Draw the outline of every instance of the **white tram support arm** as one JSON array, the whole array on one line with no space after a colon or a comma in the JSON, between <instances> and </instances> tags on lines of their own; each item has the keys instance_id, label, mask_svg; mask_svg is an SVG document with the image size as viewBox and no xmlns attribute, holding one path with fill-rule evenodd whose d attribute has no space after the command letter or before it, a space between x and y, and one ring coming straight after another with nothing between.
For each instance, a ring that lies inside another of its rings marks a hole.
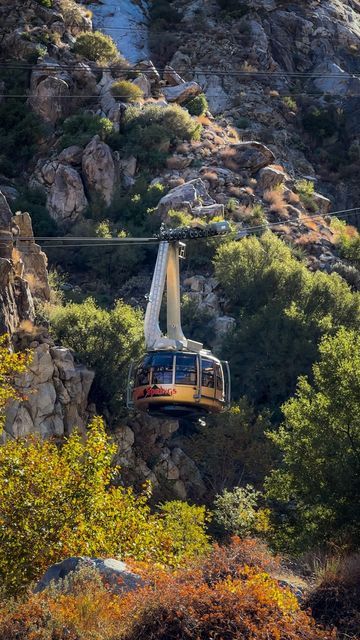
<instances>
[{"instance_id":1,"label":"white tram support arm","mask_svg":"<svg viewBox=\"0 0 360 640\"><path fill-rule=\"evenodd\" d=\"M153 350L174 349L201 351L203 345L194 341L187 340L183 333L181 325L181 309L179 263L179 243L162 241L159 245L158 255L153 276L151 288L145 316L144 330L146 347L149 351ZM167 289L167 336L164 336L160 328L159 319L161 307L165 286L165 280Z\"/></svg>"},{"instance_id":2,"label":"white tram support arm","mask_svg":"<svg viewBox=\"0 0 360 640\"><path fill-rule=\"evenodd\" d=\"M149 350L156 348L157 343L162 340L163 336L160 328L159 321L160 310L164 292L167 268L169 249L169 243L163 240L159 245L157 259L153 275L150 293L145 315L144 329L146 348Z\"/></svg>"},{"instance_id":3,"label":"white tram support arm","mask_svg":"<svg viewBox=\"0 0 360 640\"><path fill-rule=\"evenodd\" d=\"M186 339L183 333L181 325L181 309L180 286L179 259L179 247L178 243L171 243L169 247L167 267L167 337L171 339L185 343Z\"/></svg>"}]
</instances>

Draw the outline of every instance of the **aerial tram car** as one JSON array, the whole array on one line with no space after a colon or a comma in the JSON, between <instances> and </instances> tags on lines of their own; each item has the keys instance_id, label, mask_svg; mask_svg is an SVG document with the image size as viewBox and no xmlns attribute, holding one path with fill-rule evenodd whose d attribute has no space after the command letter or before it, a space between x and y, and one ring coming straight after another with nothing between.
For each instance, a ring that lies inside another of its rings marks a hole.
<instances>
[{"instance_id":1,"label":"aerial tram car","mask_svg":"<svg viewBox=\"0 0 360 640\"><path fill-rule=\"evenodd\" d=\"M230 228L226 221L209 224L200 229L183 229L161 230L159 235L160 243L147 306L144 325L145 342L147 351L139 363L131 366L129 374L128 397L128 407L162 417L197 419L208 414L223 412L230 405L230 375L228 363L217 358L201 344L185 337L181 325L179 261L184 255L185 245L180 239L221 235L229 232ZM165 336L161 331L159 321L160 310L166 284L167 297L167 331Z\"/></svg>"}]
</instances>

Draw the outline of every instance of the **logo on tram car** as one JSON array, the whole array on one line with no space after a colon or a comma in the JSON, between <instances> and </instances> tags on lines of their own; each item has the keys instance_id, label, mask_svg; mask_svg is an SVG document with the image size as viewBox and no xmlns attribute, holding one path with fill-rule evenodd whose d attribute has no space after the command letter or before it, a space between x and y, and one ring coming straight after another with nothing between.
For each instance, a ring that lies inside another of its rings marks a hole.
<instances>
[{"instance_id":1,"label":"logo on tram car","mask_svg":"<svg viewBox=\"0 0 360 640\"><path fill-rule=\"evenodd\" d=\"M153 386L149 386L142 390L139 394L136 399L139 399L151 397L172 396L176 394L177 393L176 389L168 389L163 387Z\"/></svg>"}]
</instances>

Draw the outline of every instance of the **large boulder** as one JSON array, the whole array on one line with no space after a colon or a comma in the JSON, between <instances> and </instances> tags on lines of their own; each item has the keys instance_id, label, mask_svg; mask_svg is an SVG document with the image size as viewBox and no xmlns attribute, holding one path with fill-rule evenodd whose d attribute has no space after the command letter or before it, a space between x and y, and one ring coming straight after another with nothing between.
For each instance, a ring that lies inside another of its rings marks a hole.
<instances>
[{"instance_id":1,"label":"large boulder","mask_svg":"<svg viewBox=\"0 0 360 640\"><path fill-rule=\"evenodd\" d=\"M194 81L189 82L185 82L181 84L176 86L166 87L163 88L163 92L165 99L169 102L175 102L179 104L182 104L192 98L202 93L202 89L198 83Z\"/></svg>"},{"instance_id":2,"label":"large boulder","mask_svg":"<svg viewBox=\"0 0 360 640\"><path fill-rule=\"evenodd\" d=\"M96 135L85 148L82 158L82 171L86 186L89 193L90 197L100 197L106 205L110 205L116 188L116 174L114 160L109 146L101 141L100 137Z\"/></svg>"},{"instance_id":3,"label":"large boulder","mask_svg":"<svg viewBox=\"0 0 360 640\"><path fill-rule=\"evenodd\" d=\"M278 187L284 183L286 179L286 174L282 171L274 167L269 166L263 168L260 170L257 178L258 186L262 191L274 189L274 188Z\"/></svg>"},{"instance_id":4,"label":"large boulder","mask_svg":"<svg viewBox=\"0 0 360 640\"><path fill-rule=\"evenodd\" d=\"M254 141L248 141L246 142L238 142L230 145L221 151L220 156L226 161L230 161L232 165L231 168L248 169L254 173L264 167L274 162L275 157L271 150L260 142Z\"/></svg>"},{"instance_id":5,"label":"large boulder","mask_svg":"<svg viewBox=\"0 0 360 640\"><path fill-rule=\"evenodd\" d=\"M76 169L68 165L60 163L49 163L49 171L46 172L46 180L47 184L51 184L48 194L47 201L47 207L51 216L58 222L62 223L75 222L80 215L87 209L88 203L81 178Z\"/></svg>"},{"instance_id":6,"label":"large boulder","mask_svg":"<svg viewBox=\"0 0 360 640\"><path fill-rule=\"evenodd\" d=\"M325 94L337 96L358 96L360 91L360 78L353 76L346 72L338 65L332 61L328 61L318 65L314 70L314 74L320 75L313 82L313 84L317 90Z\"/></svg>"},{"instance_id":7,"label":"large boulder","mask_svg":"<svg viewBox=\"0 0 360 640\"><path fill-rule=\"evenodd\" d=\"M70 87L66 81L58 77L48 76L37 84L33 91L30 101L35 112L47 122L54 124L69 113L69 107Z\"/></svg>"},{"instance_id":8,"label":"large boulder","mask_svg":"<svg viewBox=\"0 0 360 640\"><path fill-rule=\"evenodd\" d=\"M73 145L62 150L58 157L58 161L61 163L73 165L80 165L83 151L83 148L77 145Z\"/></svg>"},{"instance_id":9,"label":"large boulder","mask_svg":"<svg viewBox=\"0 0 360 640\"><path fill-rule=\"evenodd\" d=\"M158 205L158 210L161 216L165 216L169 210L186 210L192 213L193 209L194 208L205 205L214 205L215 201L212 199L207 191L205 183L199 177L176 187L169 191L169 193L162 197Z\"/></svg>"},{"instance_id":10,"label":"large boulder","mask_svg":"<svg viewBox=\"0 0 360 640\"><path fill-rule=\"evenodd\" d=\"M103 559L99 558L77 557L71 557L49 567L44 575L35 586L34 592L38 593L43 591L52 584L57 584L72 573L77 571L84 567L88 567L97 571L105 583L109 586L114 593L125 593L136 589L144 585L143 579L132 571L124 562L111 558Z\"/></svg>"},{"instance_id":11,"label":"large boulder","mask_svg":"<svg viewBox=\"0 0 360 640\"><path fill-rule=\"evenodd\" d=\"M17 437L32 433L39 433L42 437L61 436L69 433L75 428L84 429L87 417L88 396L95 374L82 365L77 365L72 354L69 349L63 347L51 346L45 342L33 347L33 356L28 371L17 379L17 386L25 398L21 403L15 402L10 405L7 411L5 430L6 436Z\"/></svg>"}]
</instances>

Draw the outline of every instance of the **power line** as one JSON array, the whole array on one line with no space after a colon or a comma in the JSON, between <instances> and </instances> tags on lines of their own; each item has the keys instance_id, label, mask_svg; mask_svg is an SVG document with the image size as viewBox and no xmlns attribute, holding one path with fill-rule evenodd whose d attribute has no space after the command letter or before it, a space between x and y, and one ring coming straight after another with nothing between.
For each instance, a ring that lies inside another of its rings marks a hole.
<instances>
[{"instance_id":1,"label":"power line","mask_svg":"<svg viewBox=\"0 0 360 640\"><path fill-rule=\"evenodd\" d=\"M335 74L313 72L287 71L249 70L225 71L221 69L212 69L210 70L196 70L192 72L194 75L227 76L232 77L237 75L242 76L284 77L325 79L340 78L356 79L360 77L360 73L356 72L354 73L345 71L341 73L333 73ZM93 61L84 61L81 63L68 64L62 63L45 63L37 65L6 63L4 62L0 63L0 68L15 69L20 69L38 71L44 70L55 72L59 70L65 70L69 69L78 70L84 70L84 65L89 65L94 64ZM155 69L142 69L135 66L133 67L125 67L120 70L124 72L134 72L152 75ZM121 63L114 61L113 65L101 66L94 67L93 71L116 71L116 65ZM189 73L189 69L176 69L176 74ZM155 68L159 72L164 72L168 70L165 66L164 68Z\"/></svg>"},{"instance_id":2,"label":"power line","mask_svg":"<svg viewBox=\"0 0 360 640\"><path fill-rule=\"evenodd\" d=\"M126 243L135 245L152 244L158 244L161 240L153 237L145 238L102 238L71 236L17 236L15 240L26 241L53 242L61 241L69 244L51 245L47 245L46 248L83 247L109 247L119 246ZM243 227L238 230L241 233L249 232L253 233L263 230L268 230L277 226L282 226L293 223L300 224L305 221L327 217L337 217L341 218L360 215L360 207L354 207L354 208L339 210L327 213L310 214L299 218L292 218L282 221L252 226ZM195 239L197 240L213 238L210 236ZM196 238L190 238L186 240L192 240ZM218 236L217 237L222 238L225 236Z\"/></svg>"},{"instance_id":3,"label":"power line","mask_svg":"<svg viewBox=\"0 0 360 640\"><path fill-rule=\"evenodd\" d=\"M0 94L0 99L17 99L28 98L49 100L54 100L58 101L64 99L100 99L112 91L108 90L104 92L96 95L77 94L67 95L60 95L56 96L48 94L49 95L26 94ZM324 91L308 92L310 91L292 91L282 92L276 89L274 94L266 93L261 98L275 98L282 97L305 96L310 96L319 97L324 95L334 97L340 97L346 99L356 97L360 97L360 93L347 92L349 94L337 93L328 93ZM202 88L203 93L208 93L209 99L217 97L222 98L226 97L230 100L236 98L237 94L215 93L211 93L211 87L209 88ZM121 96L117 94L114 99L124 100L130 97L127 95ZM155 102L147 103L148 104L156 106L156 100L161 100L165 96L161 96L158 98L153 98ZM239 88L239 94L241 91Z\"/></svg>"}]
</instances>

